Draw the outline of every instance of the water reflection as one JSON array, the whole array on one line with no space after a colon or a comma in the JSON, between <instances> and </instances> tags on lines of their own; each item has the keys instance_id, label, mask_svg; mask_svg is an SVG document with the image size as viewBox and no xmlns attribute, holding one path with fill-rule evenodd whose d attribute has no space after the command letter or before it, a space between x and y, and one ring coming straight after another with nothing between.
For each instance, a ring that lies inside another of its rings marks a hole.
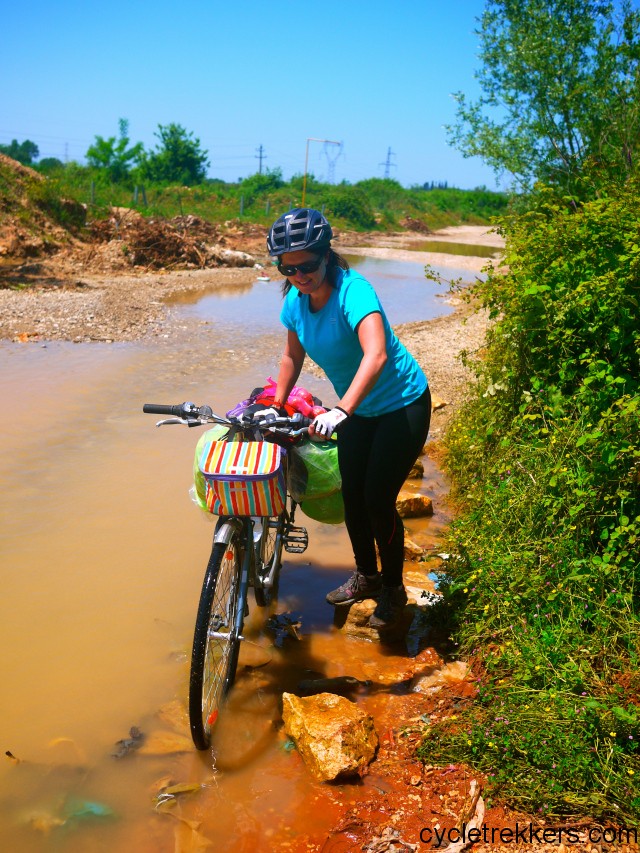
<instances>
[{"instance_id":1,"label":"water reflection","mask_svg":"<svg viewBox=\"0 0 640 853\"><path fill-rule=\"evenodd\" d=\"M486 258L492 258L501 255L503 250L498 247L492 246L479 245L437 240L426 240L422 242L408 243L405 248L412 251L429 252L449 254L461 256L468 256Z\"/></svg>"},{"instance_id":2,"label":"water reflection","mask_svg":"<svg viewBox=\"0 0 640 853\"><path fill-rule=\"evenodd\" d=\"M392 325L418 320L430 319L451 312L451 308L444 303L441 297L445 294L446 288L425 278L423 265L419 263L355 256L347 256L350 265L370 281L377 293ZM194 294L182 294L179 299L184 317L193 317L222 324L226 330L246 331L247 324L261 332L278 327L282 300L281 289L282 279L276 276L268 282L258 281L249 286L215 289L193 303ZM470 279L468 270L434 267L446 279L457 278Z\"/></svg>"}]
</instances>

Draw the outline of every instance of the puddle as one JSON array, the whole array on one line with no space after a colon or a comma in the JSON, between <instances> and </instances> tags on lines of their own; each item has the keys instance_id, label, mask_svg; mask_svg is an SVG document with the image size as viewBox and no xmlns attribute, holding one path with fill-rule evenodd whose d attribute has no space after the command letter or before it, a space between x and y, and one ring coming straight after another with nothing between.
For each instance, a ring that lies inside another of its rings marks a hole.
<instances>
[{"instance_id":1,"label":"puddle","mask_svg":"<svg viewBox=\"0 0 640 853\"><path fill-rule=\"evenodd\" d=\"M331 807L309 807L322 795L279 730L281 693L306 678L348 676L378 681L380 696L392 688L405 656L345 637L333 628L333 612L323 597L349 574L352 559L345 527L322 526L299 515L311 535L306 554L287 555L280 585L279 611L300 614L300 641L286 638L279 649L254 603L245 633L249 639L230 704L231 712L221 716L214 757L193 751L149 754L136 750L118 760L111 756L134 725L147 735L163 733L165 746L188 734L175 714L169 720L166 709L186 699L193 624L213 526L188 500L193 452L199 432L180 427L155 430L153 417L141 415L142 402L180 402L187 397L225 412L255 384L276 372L281 350L274 345L278 319L263 338L260 322L252 323L232 354L221 348L234 321L215 309L220 334L208 328L188 340L145 345L0 344L1 392L11 411L1 422L0 561L4 592L0 600L1 746L22 761L18 763L3 755L0 770L0 832L5 848L17 853L109 851L115 853L198 850L198 832L224 850L267 850L271 833L321 831L331 825ZM408 523L411 538L426 545L448 521L441 496L446 484L427 458L420 489L434 496L435 517ZM184 782L190 784L173 802L159 810L158 792ZM320 397L327 394L327 383L305 373L300 381Z\"/></svg>"},{"instance_id":2,"label":"puddle","mask_svg":"<svg viewBox=\"0 0 640 853\"><path fill-rule=\"evenodd\" d=\"M470 256L488 258L492 258L500 255L502 250L497 247L433 240L425 240L424 242L408 244L405 248L415 251L441 253L462 256Z\"/></svg>"},{"instance_id":3,"label":"puddle","mask_svg":"<svg viewBox=\"0 0 640 853\"><path fill-rule=\"evenodd\" d=\"M196 298L195 293L181 293L170 298L169 304L179 307L181 316L222 324L226 334L245 334L248 324L259 333L273 331L281 310L282 300L281 289L282 279L269 267L266 272L274 277L269 281L260 281L241 287L217 288ZM379 296L392 326L418 319L430 319L448 313L453 309L443 303L443 287L424 277L424 265L417 263L348 255L349 264L371 282ZM445 278L469 278L469 271L434 267Z\"/></svg>"}]
</instances>

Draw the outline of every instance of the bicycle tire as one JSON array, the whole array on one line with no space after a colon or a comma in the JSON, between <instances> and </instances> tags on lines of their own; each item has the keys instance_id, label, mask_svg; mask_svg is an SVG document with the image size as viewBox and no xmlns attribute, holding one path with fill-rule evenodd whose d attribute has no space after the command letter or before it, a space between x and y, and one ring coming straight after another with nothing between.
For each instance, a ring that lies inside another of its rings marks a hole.
<instances>
[{"instance_id":1,"label":"bicycle tire","mask_svg":"<svg viewBox=\"0 0 640 853\"><path fill-rule=\"evenodd\" d=\"M244 615L244 603L241 599L240 581L241 577L241 551L238 538L234 535L229 544L214 543L204 578L196 620L192 653L189 692L189 713L192 738L197 749L204 750L210 746L212 728L217 719L220 707L234 680L237 666L241 631L236 630L236 623L239 611Z\"/></svg>"},{"instance_id":2,"label":"bicycle tire","mask_svg":"<svg viewBox=\"0 0 640 853\"><path fill-rule=\"evenodd\" d=\"M283 512L278 516L264 520L263 533L259 542L256 563L256 574L265 574L269 572L275 560L281 566L282 553L284 541L285 513ZM277 592L279 576L279 567L275 575L273 586L267 588L261 585L256 577L254 584L254 595L256 603L259 607L268 607L277 596Z\"/></svg>"}]
</instances>

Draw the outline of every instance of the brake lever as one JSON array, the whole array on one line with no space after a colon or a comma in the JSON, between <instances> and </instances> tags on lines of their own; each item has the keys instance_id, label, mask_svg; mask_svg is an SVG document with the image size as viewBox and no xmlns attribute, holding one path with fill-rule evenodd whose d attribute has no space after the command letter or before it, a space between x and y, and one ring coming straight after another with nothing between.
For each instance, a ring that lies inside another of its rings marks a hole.
<instances>
[{"instance_id":1,"label":"brake lever","mask_svg":"<svg viewBox=\"0 0 640 853\"><path fill-rule=\"evenodd\" d=\"M186 422L183 418L174 417L172 418L164 419L157 422L154 426L159 427L163 425L174 424L185 424Z\"/></svg>"},{"instance_id":2,"label":"brake lever","mask_svg":"<svg viewBox=\"0 0 640 853\"><path fill-rule=\"evenodd\" d=\"M271 425L267 431L273 433L289 436L296 437L303 434L308 433L310 427L303 427L297 430L288 430L282 429Z\"/></svg>"}]
</instances>

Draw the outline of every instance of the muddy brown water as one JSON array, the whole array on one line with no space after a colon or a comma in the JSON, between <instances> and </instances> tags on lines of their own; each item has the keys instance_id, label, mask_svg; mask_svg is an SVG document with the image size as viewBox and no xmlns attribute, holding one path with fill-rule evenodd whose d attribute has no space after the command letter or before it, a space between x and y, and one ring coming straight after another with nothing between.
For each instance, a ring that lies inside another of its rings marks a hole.
<instances>
[{"instance_id":1,"label":"muddy brown water","mask_svg":"<svg viewBox=\"0 0 640 853\"><path fill-rule=\"evenodd\" d=\"M208 841L225 850L269 850L272 837L331 828L332 812L311 807L319 792L279 728L281 693L308 677L350 675L391 690L406 662L406 652L344 637L333 625L333 613L323 596L350 572L351 556L344 526L323 526L301 516L311 535L306 554L285 556L277 608L300 616L301 640L287 639L279 649L265 626L266 615L252 603L237 685L220 720L213 753L197 753L189 744L184 712L193 621L214 525L188 500L193 452L199 432L181 427L154 428L154 418L141 413L142 402L208 402L222 412L246 395L248 389L277 371L282 336L270 296L253 325L247 322L249 299L264 284L256 283L254 291L195 306L179 306L187 331L151 345L0 343L0 378L5 413L0 425L0 568L3 588L0 603L0 728L3 757L0 766L0 833L4 849L20 853L202 850ZM419 489L435 497L435 517L408 525L412 538L429 545L448 520L441 497L447 489L441 475L428 460ZM425 302L420 266L414 267L413 320L442 311L442 304ZM111 757L134 725L145 733L148 752ZM306 373L301 382L331 403L327 383ZM183 782L195 787L158 800L158 791ZM236 315L224 314L234 301Z\"/></svg>"}]
</instances>

